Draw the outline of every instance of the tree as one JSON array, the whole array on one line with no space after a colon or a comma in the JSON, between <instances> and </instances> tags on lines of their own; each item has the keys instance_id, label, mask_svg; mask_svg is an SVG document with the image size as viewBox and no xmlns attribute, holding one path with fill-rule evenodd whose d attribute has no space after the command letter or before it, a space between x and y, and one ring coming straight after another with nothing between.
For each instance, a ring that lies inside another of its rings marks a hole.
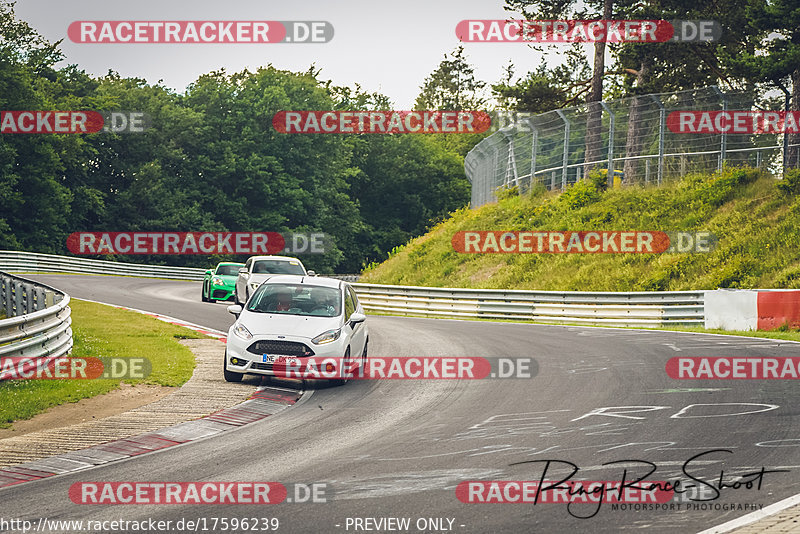
<instances>
[{"instance_id":1,"label":"tree","mask_svg":"<svg viewBox=\"0 0 800 534\"><path fill-rule=\"evenodd\" d=\"M610 20L612 16L613 0L593 0L585 2L577 0L560 0L544 3L534 0L506 0L505 5L507 10L521 14L527 19L597 19ZM606 43L602 41L594 42L594 57L591 77L588 88L587 103L587 115L585 139L585 152L584 161L590 162L599 159L601 147L601 131L602 109L598 102L603 101L603 80L605 73L605 53ZM590 164L585 167L585 174L594 166Z\"/></svg>"},{"instance_id":2,"label":"tree","mask_svg":"<svg viewBox=\"0 0 800 534\"><path fill-rule=\"evenodd\" d=\"M747 0L745 8L749 28L759 37L757 45L743 51L739 54L728 54L725 58L726 62L738 74L760 82L780 87L787 82L791 87L790 111L800 111L800 5L794 0ZM792 168L800 166L798 159L800 155L800 134L796 133L787 133L789 146L784 158L786 168Z\"/></svg>"},{"instance_id":3,"label":"tree","mask_svg":"<svg viewBox=\"0 0 800 534\"><path fill-rule=\"evenodd\" d=\"M420 110L428 109L433 110L448 110L452 111L480 109L485 102L485 98L481 96L481 90L485 87L485 83L475 79L473 67L467 62L463 46L458 46L451 55L445 54L437 69L427 77L421 87L421 91L415 102L415 109Z\"/></svg>"}]
</instances>

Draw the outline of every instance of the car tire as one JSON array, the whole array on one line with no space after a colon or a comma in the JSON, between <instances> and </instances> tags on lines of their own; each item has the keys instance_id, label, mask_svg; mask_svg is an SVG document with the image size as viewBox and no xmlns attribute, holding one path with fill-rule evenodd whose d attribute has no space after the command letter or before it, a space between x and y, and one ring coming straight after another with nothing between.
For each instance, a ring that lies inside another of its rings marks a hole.
<instances>
[{"instance_id":1,"label":"car tire","mask_svg":"<svg viewBox=\"0 0 800 534\"><path fill-rule=\"evenodd\" d=\"M361 361L359 371L359 376L366 376L366 370L368 355L368 338L365 343L364 350L361 357Z\"/></svg>"},{"instance_id":2,"label":"car tire","mask_svg":"<svg viewBox=\"0 0 800 534\"><path fill-rule=\"evenodd\" d=\"M345 385L348 381L350 379L346 378L342 378L338 379L334 379L332 380L332 384L337 386L341 386ZM343 360L343 367L344 365L344 361L346 361L350 359L350 348L348 347L345 353Z\"/></svg>"},{"instance_id":3,"label":"car tire","mask_svg":"<svg viewBox=\"0 0 800 534\"><path fill-rule=\"evenodd\" d=\"M243 373L232 372L227 369L227 352L225 352L223 363L223 370L224 378L226 382L241 382L243 378Z\"/></svg>"},{"instance_id":4,"label":"car tire","mask_svg":"<svg viewBox=\"0 0 800 534\"><path fill-rule=\"evenodd\" d=\"M209 300L206 296L206 285L205 280L202 287L201 296L202 303L203 302L208 302Z\"/></svg>"},{"instance_id":5,"label":"car tire","mask_svg":"<svg viewBox=\"0 0 800 534\"><path fill-rule=\"evenodd\" d=\"M233 297L234 299L234 303L237 305L242 305L242 303L240 303L238 296L238 289L235 288Z\"/></svg>"}]
</instances>

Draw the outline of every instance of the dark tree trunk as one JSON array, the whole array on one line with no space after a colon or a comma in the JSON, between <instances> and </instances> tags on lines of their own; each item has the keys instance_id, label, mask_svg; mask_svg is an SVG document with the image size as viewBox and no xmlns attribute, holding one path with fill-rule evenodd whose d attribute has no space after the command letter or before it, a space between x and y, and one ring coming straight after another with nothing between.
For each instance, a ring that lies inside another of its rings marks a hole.
<instances>
[{"instance_id":1,"label":"dark tree trunk","mask_svg":"<svg viewBox=\"0 0 800 534\"><path fill-rule=\"evenodd\" d=\"M605 51L605 42L595 42L593 71L590 90L587 100L588 106L586 124L584 162L591 162L599 160L601 156L602 140L602 108L599 103L603 98L604 59ZM603 20L609 20L612 16L613 0L604 0ZM596 167L596 164L587 163L584 167L584 175L587 175L592 168Z\"/></svg>"},{"instance_id":2,"label":"dark tree trunk","mask_svg":"<svg viewBox=\"0 0 800 534\"><path fill-rule=\"evenodd\" d=\"M636 96L631 101L631 105L628 119L625 158L631 158L641 155L644 139L645 125L641 119L643 107L646 105L646 99L640 96ZM626 159L623 167L624 179L627 184L631 184L635 181L641 181L640 176L641 160L637 159ZM646 56L641 61L639 72L637 72L636 87L641 88L648 74L651 67L652 59Z\"/></svg>"}]
</instances>

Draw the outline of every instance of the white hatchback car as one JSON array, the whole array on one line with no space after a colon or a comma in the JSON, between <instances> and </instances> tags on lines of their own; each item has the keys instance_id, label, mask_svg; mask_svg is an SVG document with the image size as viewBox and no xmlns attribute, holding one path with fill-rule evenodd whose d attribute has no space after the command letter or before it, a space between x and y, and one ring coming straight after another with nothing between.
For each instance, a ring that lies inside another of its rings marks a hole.
<instances>
[{"instance_id":1,"label":"white hatchback car","mask_svg":"<svg viewBox=\"0 0 800 534\"><path fill-rule=\"evenodd\" d=\"M314 271L306 271L305 266L298 258L284 256L251 256L246 262L243 268L239 269L234 291L234 304L244 304L259 285L266 280L275 275L280 274L303 275L314 275Z\"/></svg>"},{"instance_id":2,"label":"white hatchback car","mask_svg":"<svg viewBox=\"0 0 800 534\"><path fill-rule=\"evenodd\" d=\"M327 361L325 376L303 375L297 378L318 378L329 379L341 384L347 381L347 371L352 371L354 367L366 368L369 332L363 308L351 286L344 281L322 277L279 275L270 278L260 285L243 306L231 305L227 309L238 318L229 329L224 360L224 379L230 382L239 382L247 372L252 374L285 376L286 365L304 369L316 362Z\"/></svg>"}]
</instances>

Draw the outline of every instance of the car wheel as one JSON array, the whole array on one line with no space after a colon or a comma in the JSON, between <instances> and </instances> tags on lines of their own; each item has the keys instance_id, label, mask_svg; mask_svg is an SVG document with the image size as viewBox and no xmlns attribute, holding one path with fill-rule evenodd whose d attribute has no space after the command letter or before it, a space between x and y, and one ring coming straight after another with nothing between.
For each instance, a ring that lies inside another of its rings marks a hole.
<instances>
[{"instance_id":1,"label":"car wheel","mask_svg":"<svg viewBox=\"0 0 800 534\"><path fill-rule=\"evenodd\" d=\"M343 367L349 367L351 363L350 360L350 350L349 346L345 353L342 363ZM334 385L341 386L348 382L349 378L342 378L338 379L331 380Z\"/></svg>"},{"instance_id":2,"label":"car wheel","mask_svg":"<svg viewBox=\"0 0 800 534\"><path fill-rule=\"evenodd\" d=\"M228 359L227 356L227 352L225 352L225 358L224 356L223 366L224 378L226 382L241 382L243 378L243 373L232 372L227 369L227 363Z\"/></svg>"},{"instance_id":3,"label":"car wheel","mask_svg":"<svg viewBox=\"0 0 800 534\"><path fill-rule=\"evenodd\" d=\"M202 287L201 296L202 302L208 302L208 298L206 296L206 283L204 282Z\"/></svg>"},{"instance_id":4,"label":"car wheel","mask_svg":"<svg viewBox=\"0 0 800 534\"><path fill-rule=\"evenodd\" d=\"M359 376L363 377L366 376L367 371L366 366L367 366L368 352L368 338L365 343L364 349L362 354L361 359L359 370Z\"/></svg>"}]
</instances>

